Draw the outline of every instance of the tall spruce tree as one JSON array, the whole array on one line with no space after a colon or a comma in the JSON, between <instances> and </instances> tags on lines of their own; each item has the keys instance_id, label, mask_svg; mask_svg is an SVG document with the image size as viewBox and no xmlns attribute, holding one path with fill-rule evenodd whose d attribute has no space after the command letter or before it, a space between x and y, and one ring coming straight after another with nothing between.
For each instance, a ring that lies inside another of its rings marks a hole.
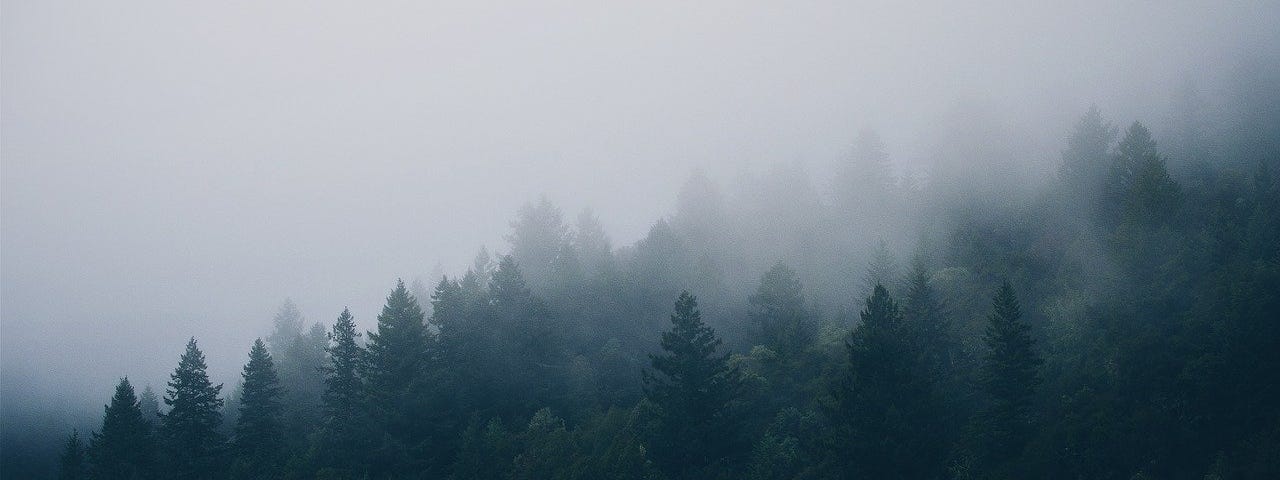
<instances>
[{"instance_id":1,"label":"tall spruce tree","mask_svg":"<svg viewBox=\"0 0 1280 480\"><path fill-rule=\"evenodd\" d=\"M424 322L424 313L401 279L390 294L378 318L377 332L368 332L367 357L365 377L368 389L372 425L382 438L374 468L378 472L396 476L417 474L426 466L421 463L426 453L423 441L430 430L425 422L427 413L431 413L427 393L433 336Z\"/></svg>"},{"instance_id":2,"label":"tall spruce tree","mask_svg":"<svg viewBox=\"0 0 1280 480\"><path fill-rule=\"evenodd\" d=\"M993 299L993 312L989 316L983 340L987 350L980 374L980 381L991 402L983 416L982 427L987 439L986 454L995 463L1020 454L1032 427L1031 413L1036 387L1040 384L1039 367L1043 362L1035 350L1035 341L1030 334L1031 326L1021 319L1020 306L1011 284L1006 279Z\"/></svg>"},{"instance_id":3,"label":"tall spruce tree","mask_svg":"<svg viewBox=\"0 0 1280 480\"><path fill-rule=\"evenodd\" d=\"M59 458L60 467L58 480L82 480L86 479L88 474L87 469L88 465L85 448L77 432L73 430L73 433L69 436L62 453Z\"/></svg>"},{"instance_id":4,"label":"tall spruce tree","mask_svg":"<svg viewBox=\"0 0 1280 480\"><path fill-rule=\"evenodd\" d=\"M836 431L832 456L846 462L842 469L845 478L934 478L941 473L945 446L936 435L942 423L942 413L929 378L919 359L912 354L912 342L897 304L882 285L876 284L860 315L861 321L848 342L849 373L835 393L836 409L833 414Z\"/></svg>"},{"instance_id":5,"label":"tall spruce tree","mask_svg":"<svg viewBox=\"0 0 1280 480\"><path fill-rule=\"evenodd\" d=\"M165 460L164 469L167 477L177 479L208 479L220 477L223 470L226 446L224 437L219 430L222 420L220 409L225 401L219 397L223 384L214 385L209 381L204 354L200 350L195 339L191 338L168 384L164 401L170 410L161 416L161 436L164 444Z\"/></svg>"},{"instance_id":6,"label":"tall spruce tree","mask_svg":"<svg viewBox=\"0 0 1280 480\"><path fill-rule=\"evenodd\" d=\"M139 398L140 408L143 414L143 418L149 422L154 429L159 428L160 415L159 398L149 384L144 389Z\"/></svg>"},{"instance_id":7,"label":"tall spruce tree","mask_svg":"<svg viewBox=\"0 0 1280 480\"><path fill-rule=\"evenodd\" d=\"M236 468L248 477L257 478L269 478L278 474L283 436L281 429L281 408L280 401L281 389L272 358L261 339L256 339L250 351L248 363L243 368L239 412L236 423L234 445L238 458Z\"/></svg>"},{"instance_id":8,"label":"tall spruce tree","mask_svg":"<svg viewBox=\"0 0 1280 480\"><path fill-rule=\"evenodd\" d=\"M126 377L119 382L109 404L105 408L102 429L92 435L90 450L93 477L97 479L123 479L146 478L152 475L156 453L151 424L144 418L133 388Z\"/></svg>"},{"instance_id":9,"label":"tall spruce tree","mask_svg":"<svg viewBox=\"0 0 1280 480\"><path fill-rule=\"evenodd\" d=\"M321 437L323 456L328 466L341 469L351 469L356 467L367 452L366 417L366 391L361 373L364 368L365 352L356 339L361 335L356 329L353 316L345 307L329 333L330 345L328 350L330 363L325 369L326 388L323 397L325 410L324 431Z\"/></svg>"},{"instance_id":10,"label":"tall spruce tree","mask_svg":"<svg viewBox=\"0 0 1280 480\"><path fill-rule=\"evenodd\" d=\"M663 467L672 478L707 478L715 472L725 472L736 468L730 457L739 454L739 440L735 427L739 422L731 416L731 405L740 391L740 371L728 364L728 354L716 354L721 342L713 330L703 323L696 298L685 290L677 300L671 317L672 329L661 334L661 346L666 354L650 356L653 371L644 371L645 392L649 400L655 405L661 426L659 438L655 439L654 449Z\"/></svg>"},{"instance_id":11,"label":"tall spruce tree","mask_svg":"<svg viewBox=\"0 0 1280 480\"><path fill-rule=\"evenodd\" d=\"M806 308L802 285L794 271L782 262L778 262L762 276L758 290L747 299L754 309L751 316L759 329L758 344L767 346L782 357L791 358L805 350L816 336L816 323Z\"/></svg>"}]
</instances>

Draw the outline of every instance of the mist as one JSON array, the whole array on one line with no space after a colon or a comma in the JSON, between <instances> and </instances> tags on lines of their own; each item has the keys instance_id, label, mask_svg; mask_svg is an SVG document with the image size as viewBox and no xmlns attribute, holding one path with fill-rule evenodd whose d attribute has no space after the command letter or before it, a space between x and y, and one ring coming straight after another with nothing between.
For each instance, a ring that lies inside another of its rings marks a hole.
<instances>
[{"instance_id":1,"label":"mist","mask_svg":"<svg viewBox=\"0 0 1280 480\"><path fill-rule=\"evenodd\" d=\"M831 324L851 327L873 285L865 277L880 248L905 268L918 251L945 247L964 218L1023 219L1054 189L1072 128L1092 106L1123 132L1135 120L1150 128L1176 181L1191 186L1205 169L1275 164L1280 4L1239 2L1076 2L1072 5L907 6L886 2L647 2L640 4L436 2L224 2L213 6L154 1L116 3L4 0L0 28L0 407L7 469L53 463L53 455L14 458L16 441L58 446L73 427L83 434L100 427L100 409L121 377L161 393L189 337L200 341L213 383L236 389L249 345L273 332L273 317L288 298L306 320L329 327L349 307L359 331L376 331L378 313L399 278L415 289L424 310L440 277L462 278L482 247L495 257L514 253L534 293L566 312L549 275L516 250L522 209L546 205L562 214L567 229L588 209L606 234L619 265L676 262L661 245L663 227L715 266L712 275L622 270L627 282L664 285L628 308L628 316L653 319L631 349L644 367L680 289L699 293L705 315L733 353L751 351L750 334L734 322L746 317L760 277L779 260L800 273L811 308ZM896 200L879 206L840 185L848 163L866 145L864 131L879 137ZM1199 105L1195 121L1206 140L1182 149L1187 102ZM1113 264L1087 266L1105 277Z\"/></svg>"}]
</instances>

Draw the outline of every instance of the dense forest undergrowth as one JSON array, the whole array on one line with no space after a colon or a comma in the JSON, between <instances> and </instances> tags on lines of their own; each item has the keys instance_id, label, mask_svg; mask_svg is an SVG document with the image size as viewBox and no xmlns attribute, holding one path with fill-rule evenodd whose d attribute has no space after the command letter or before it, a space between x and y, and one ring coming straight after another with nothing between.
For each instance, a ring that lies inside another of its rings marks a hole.
<instances>
[{"instance_id":1,"label":"dense forest undergrowth","mask_svg":"<svg viewBox=\"0 0 1280 480\"><path fill-rule=\"evenodd\" d=\"M394 286L372 332L359 332L351 311L334 312L332 324L308 326L292 302L280 307L273 334L251 345L239 385L211 385L197 340L192 338L166 388L137 390L122 378L96 432L67 432L60 478L310 478L598 479L1053 478L1276 478L1280 473L1280 193L1274 177L1275 151L1240 140L1212 159L1185 136L1168 140L1178 155L1164 153L1142 124L1114 128L1096 108L1081 118L1065 144L1057 178L1032 192L996 183L988 196L969 188L978 176L962 163L934 170L928 183L897 179L875 134L863 134L827 202L796 172L774 175L731 201L701 174L689 179L672 214L633 246L615 248L589 211L570 222L546 199L522 208L511 228L509 254L481 253L463 275ZM1000 178L999 162L980 174Z\"/></svg>"}]
</instances>

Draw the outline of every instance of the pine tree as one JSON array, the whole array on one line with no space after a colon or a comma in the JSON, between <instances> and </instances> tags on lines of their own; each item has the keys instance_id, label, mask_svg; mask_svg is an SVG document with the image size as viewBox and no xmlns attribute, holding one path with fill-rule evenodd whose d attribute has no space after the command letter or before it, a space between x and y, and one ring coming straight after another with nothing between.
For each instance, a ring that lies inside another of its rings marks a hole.
<instances>
[{"instance_id":1,"label":"pine tree","mask_svg":"<svg viewBox=\"0 0 1280 480\"><path fill-rule=\"evenodd\" d=\"M77 431L73 431L65 444L63 452L60 457L60 461L59 480L83 480L87 478L87 464L85 447L80 439Z\"/></svg>"},{"instance_id":2,"label":"pine tree","mask_svg":"<svg viewBox=\"0 0 1280 480\"><path fill-rule=\"evenodd\" d=\"M765 345L782 357L791 358L805 350L813 340L816 334L816 326L811 315L806 308L802 285L795 272L783 263L778 262L762 276L758 289L748 300L755 310L751 315L760 330L757 344Z\"/></svg>"},{"instance_id":3,"label":"pine tree","mask_svg":"<svg viewBox=\"0 0 1280 480\"><path fill-rule=\"evenodd\" d=\"M400 476L419 471L423 466L410 464L420 460L422 456L409 452L419 447L429 429L424 423L425 415L432 412L427 403L428 374L431 360L433 336L424 323L424 314L416 300L408 291L403 281L398 281L397 287L391 292L378 318L377 332L368 332L367 357L365 376L368 389L372 425L384 438L379 450L380 460L373 467Z\"/></svg>"},{"instance_id":4,"label":"pine tree","mask_svg":"<svg viewBox=\"0 0 1280 480\"><path fill-rule=\"evenodd\" d=\"M1143 225L1158 226L1167 222L1178 205L1180 198L1180 188L1169 176L1163 159L1157 151L1156 144L1149 130L1139 122L1134 122L1126 132L1124 139L1119 144L1108 178L1106 193L1107 207L1104 219L1114 224L1126 221Z\"/></svg>"},{"instance_id":5,"label":"pine tree","mask_svg":"<svg viewBox=\"0 0 1280 480\"><path fill-rule=\"evenodd\" d=\"M1108 171L1109 151L1117 136L1117 129L1103 119L1098 107L1093 106L1076 124L1067 144L1067 148L1062 153L1062 162L1059 168L1059 175L1071 201L1097 198L1103 187ZM1098 205L1087 205L1094 208Z\"/></svg>"},{"instance_id":6,"label":"pine tree","mask_svg":"<svg viewBox=\"0 0 1280 480\"><path fill-rule=\"evenodd\" d=\"M661 436L654 444L655 452L672 478L702 478L712 471L732 468L728 457L737 453L739 440L734 429L738 422L731 415L731 405L740 391L740 376L738 370L728 364L728 354L717 355L716 350L722 343L713 330L704 324L694 296L686 291L680 294L671 318L672 329L661 334L661 345L666 354L649 356L655 372L644 371L645 391L648 399L656 405L661 426Z\"/></svg>"},{"instance_id":7,"label":"pine tree","mask_svg":"<svg viewBox=\"0 0 1280 480\"><path fill-rule=\"evenodd\" d=\"M861 322L854 331L848 344L849 373L835 395L837 402L833 415L836 428L833 456L847 462L843 470L849 478L933 478L941 472L944 445L937 438L942 416L931 382L919 360L912 353L912 340L904 326L900 308L882 285L876 285L861 314Z\"/></svg>"},{"instance_id":8,"label":"pine tree","mask_svg":"<svg viewBox=\"0 0 1280 480\"><path fill-rule=\"evenodd\" d=\"M330 345L328 350L330 363L325 369L326 388L323 397L325 410L324 431L322 438L324 455L329 466L345 469L356 468L365 453L366 439L366 395L364 381L361 374L364 368L365 351L356 340L361 334L357 332L353 316L345 307L329 333Z\"/></svg>"},{"instance_id":9,"label":"pine tree","mask_svg":"<svg viewBox=\"0 0 1280 480\"><path fill-rule=\"evenodd\" d=\"M209 382L204 354L200 351L194 338L187 343L186 349L169 383L164 400L170 411L161 416L161 431L165 449L165 472L170 478L183 479L203 479L216 478L222 470L225 450L225 440L219 429L222 419L220 411L224 401L218 396L222 388L222 384L214 385Z\"/></svg>"},{"instance_id":10,"label":"pine tree","mask_svg":"<svg viewBox=\"0 0 1280 480\"><path fill-rule=\"evenodd\" d=\"M90 450L93 477L101 479L122 479L143 478L151 475L155 456L155 450L151 424L145 420L133 388L126 377L119 382L109 405L104 407L105 411L102 429L92 435Z\"/></svg>"},{"instance_id":11,"label":"pine tree","mask_svg":"<svg viewBox=\"0 0 1280 480\"><path fill-rule=\"evenodd\" d=\"M951 325L945 314L940 298L930 283L930 272L924 260L918 257L913 260L906 287L907 291L902 310L904 326L910 338L914 340L913 353L920 358L927 370L934 378L941 379L949 377L954 358L955 348L951 335Z\"/></svg>"},{"instance_id":12,"label":"pine tree","mask_svg":"<svg viewBox=\"0 0 1280 480\"><path fill-rule=\"evenodd\" d=\"M1019 455L1027 439L1032 421L1031 412L1036 388L1041 382L1038 369L1043 362L1035 351L1035 342L1030 333L1031 327L1021 319L1020 306L1010 283L1006 279L993 299L993 312L989 317L983 340L987 349L980 375L981 385L992 401L984 415L983 428L988 438L988 455L995 462Z\"/></svg>"},{"instance_id":13,"label":"pine tree","mask_svg":"<svg viewBox=\"0 0 1280 480\"><path fill-rule=\"evenodd\" d=\"M144 389L139 400L140 404L140 408L143 414L143 418L151 424L154 430L158 428L160 419L159 398L149 384Z\"/></svg>"},{"instance_id":14,"label":"pine tree","mask_svg":"<svg viewBox=\"0 0 1280 480\"><path fill-rule=\"evenodd\" d=\"M240 458L237 467L244 468L255 478L267 478L274 474L279 465L279 456L283 441L281 429L281 408L280 401L281 389L272 358L261 339L256 339L251 349L248 363L243 367L239 412L235 428L234 446Z\"/></svg>"}]
</instances>

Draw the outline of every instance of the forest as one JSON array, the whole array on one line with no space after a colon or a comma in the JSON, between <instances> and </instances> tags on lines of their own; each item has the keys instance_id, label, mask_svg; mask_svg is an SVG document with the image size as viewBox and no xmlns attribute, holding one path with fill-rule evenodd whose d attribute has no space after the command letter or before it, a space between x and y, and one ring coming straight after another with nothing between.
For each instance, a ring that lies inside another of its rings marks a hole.
<instances>
[{"instance_id":1,"label":"forest","mask_svg":"<svg viewBox=\"0 0 1280 480\"><path fill-rule=\"evenodd\" d=\"M518 210L501 254L482 249L468 270L425 281L390 280L381 312L337 311L314 323L288 300L276 312L271 334L244 346L243 370L236 384L213 384L197 337L189 340L166 385L138 385L123 371L114 392L101 392L105 412L93 431L66 431L57 474L60 479L864 479L1247 479L1280 477L1280 191L1274 119L1264 112L1228 125L1173 129L1159 142L1143 122L1111 119L1098 107L1085 111L1064 138L1053 179L1030 187L1006 181L999 161L974 168L963 160L991 152L981 139L966 143L924 181L894 173L884 143L872 130L863 131L834 179L835 195L823 197L803 171L781 167L731 196L701 172L685 181L672 215L656 222L636 244L616 247L591 211L569 216L544 197ZM357 317L376 318L375 329L358 329Z\"/></svg>"}]
</instances>

